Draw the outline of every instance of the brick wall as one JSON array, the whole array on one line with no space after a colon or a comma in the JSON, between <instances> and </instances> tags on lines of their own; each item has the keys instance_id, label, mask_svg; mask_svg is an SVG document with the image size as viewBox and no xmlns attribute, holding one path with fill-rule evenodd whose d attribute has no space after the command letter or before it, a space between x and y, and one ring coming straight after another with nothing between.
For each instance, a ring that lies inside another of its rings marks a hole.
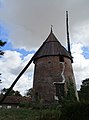
<instances>
[{"instance_id":1,"label":"brick wall","mask_svg":"<svg viewBox=\"0 0 89 120\"><path fill-rule=\"evenodd\" d=\"M67 85L69 81L67 80L70 80L75 84L74 76L72 67L71 60L69 58L65 57L63 57L64 61L62 62L60 62L60 57L58 56L49 56L47 57L43 57L38 59L34 62L35 66L34 73L34 80L33 84L34 96L35 100L44 101L50 102L54 102L55 101L54 99L56 95L56 88L54 84L54 82L62 82L63 80L62 71L65 79L65 94L67 91ZM75 86L74 89L76 90Z\"/></svg>"}]
</instances>

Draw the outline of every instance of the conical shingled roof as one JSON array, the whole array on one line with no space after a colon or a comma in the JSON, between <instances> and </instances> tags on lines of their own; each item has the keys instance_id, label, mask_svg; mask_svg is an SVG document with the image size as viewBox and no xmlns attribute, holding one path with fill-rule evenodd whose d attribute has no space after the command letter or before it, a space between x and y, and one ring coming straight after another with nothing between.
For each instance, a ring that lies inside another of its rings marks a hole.
<instances>
[{"instance_id":1,"label":"conical shingled roof","mask_svg":"<svg viewBox=\"0 0 89 120\"><path fill-rule=\"evenodd\" d=\"M48 37L44 42L42 45L34 55L33 58L33 60L43 57L48 56L63 56L67 57L72 60L72 58L68 51L62 46L53 33L52 30L51 31Z\"/></svg>"}]
</instances>

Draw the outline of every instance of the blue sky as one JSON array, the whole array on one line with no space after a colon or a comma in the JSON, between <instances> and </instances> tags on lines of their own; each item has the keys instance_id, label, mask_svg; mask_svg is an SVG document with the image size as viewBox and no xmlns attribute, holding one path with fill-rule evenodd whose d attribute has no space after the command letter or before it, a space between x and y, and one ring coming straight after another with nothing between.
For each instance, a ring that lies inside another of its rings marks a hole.
<instances>
[{"instance_id":1,"label":"blue sky","mask_svg":"<svg viewBox=\"0 0 89 120\"><path fill-rule=\"evenodd\" d=\"M83 54L86 59L89 59L89 47L85 47L81 48L83 49Z\"/></svg>"},{"instance_id":2,"label":"blue sky","mask_svg":"<svg viewBox=\"0 0 89 120\"><path fill-rule=\"evenodd\" d=\"M29 51L22 48L17 48L13 47L13 46L10 40L9 39L9 34L8 29L7 31L5 25L1 24L0 25L0 38L2 41L6 41L7 42L5 46L1 48L3 49L1 50L5 50L3 51L7 50L16 51L22 54L21 58L23 58L29 54L34 54L35 52L35 50L33 50Z\"/></svg>"},{"instance_id":3,"label":"blue sky","mask_svg":"<svg viewBox=\"0 0 89 120\"><path fill-rule=\"evenodd\" d=\"M26 50L22 48L14 48L12 44L10 44L12 43L7 41L7 44L1 49L5 51L6 50L16 51L22 54L21 57L22 58L23 58L29 54L34 54L35 52L35 50L29 51Z\"/></svg>"}]
</instances>

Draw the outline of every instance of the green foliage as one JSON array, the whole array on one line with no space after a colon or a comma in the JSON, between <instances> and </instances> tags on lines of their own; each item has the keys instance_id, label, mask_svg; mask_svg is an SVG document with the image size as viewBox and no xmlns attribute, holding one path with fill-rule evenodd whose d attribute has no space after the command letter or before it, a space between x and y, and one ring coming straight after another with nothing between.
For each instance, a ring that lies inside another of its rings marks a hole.
<instances>
[{"instance_id":1,"label":"green foliage","mask_svg":"<svg viewBox=\"0 0 89 120\"><path fill-rule=\"evenodd\" d=\"M77 102L76 103L64 104L60 110L60 106L57 110L57 106L55 107L50 106L49 108L43 109L45 108L37 109L32 109L31 107L27 108L23 108L15 109L17 108L12 109L14 108L8 109L0 109L0 120L89 120L89 103L83 103L85 102L81 103ZM25 103L24 105L26 105ZM30 105L32 105L31 103Z\"/></svg>"},{"instance_id":2,"label":"green foliage","mask_svg":"<svg viewBox=\"0 0 89 120\"><path fill-rule=\"evenodd\" d=\"M0 109L0 120L12 120L12 118L15 120L59 120L60 114L61 116L60 106L58 105L52 105L48 106L36 103L29 103L23 102L25 103L20 103L19 107L20 105L20 108L19 109L11 108L11 111L10 109L6 110L8 109Z\"/></svg>"},{"instance_id":3,"label":"green foliage","mask_svg":"<svg viewBox=\"0 0 89 120\"><path fill-rule=\"evenodd\" d=\"M3 42L1 39L0 42L0 46L3 47L6 43L7 42Z\"/></svg>"},{"instance_id":4,"label":"green foliage","mask_svg":"<svg viewBox=\"0 0 89 120\"><path fill-rule=\"evenodd\" d=\"M21 96L20 92L18 91L14 91L14 96Z\"/></svg>"},{"instance_id":5,"label":"green foliage","mask_svg":"<svg viewBox=\"0 0 89 120\"><path fill-rule=\"evenodd\" d=\"M44 109L48 109L48 106L45 106L37 102L38 103L32 102L28 102L30 103L23 102L25 103L20 103L19 106L23 108L29 108L37 110Z\"/></svg>"},{"instance_id":6,"label":"green foliage","mask_svg":"<svg viewBox=\"0 0 89 120\"><path fill-rule=\"evenodd\" d=\"M40 114L39 116L40 111L27 109L24 109L20 108L22 109L18 109L12 108L14 109L0 109L0 120L39 120L36 118L39 118Z\"/></svg>"},{"instance_id":7,"label":"green foliage","mask_svg":"<svg viewBox=\"0 0 89 120\"><path fill-rule=\"evenodd\" d=\"M1 46L2 48L6 43L7 42L3 42L1 39L0 42L0 56L1 56L5 53L1 50ZM0 82L1 83L2 83L1 79ZM1 77L1 72L0 75Z\"/></svg>"},{"instance_id":8,"label":"green foliage","mask_svg":"<svg viewBox=\"0 0 89 120\"><path fill-rule=\"evenodd\" d=\"M22 108L30 108L31 107L30 103L24 102L23 102L18 105Z\"/></svg>"},{"instance_id":9,"label":"green foliage","mask_svg":"<svg viewBox=\"0 0 89 120\"><path fill-rule=\"evenodd\" d=\"M12 89L9 94L11 96L21 96L20 92L19 91L15 91ZM1 90L1 95L4 95L8 90L8 88L5 88Z\"/></svg>"},{"instance_id":10,"label":"green foliage","mask_svg":"<svg viewBox=\"0 0 89 120\"><path fill-rule=\"evenodd\" d=\"M0 120L59 120L60 115L60 111L58 110L53 110L47 109L43 110L45 109L40 110L32 109L25 109L19 108L21 109L17 109L13 108L15 109L0 109Z\"/></svg>"},{"instance_id":11,"label":"green foliage","mask_svg":"<svg viewBox=\"0 0 89 120\"><path fill-rule=\"evenodd\" d=\"M61 112L58 110L48 110L50 109L46 110L42 113L40 115L38 120L59 120Z\"/></svg>"},{"instance_id":12,"label":"green foliage","mask_svg":"<svg viewBox=\"0 0 89 120\"><path fill-rule=\"evenodd\" d=\"M45 109L54 110L60 110L61 109L61 105L57 104L49 104L51 105L46 104L42 104L38 102L37 103L33 102L28 102L30 103L24 102L22 103L21 103L18 105L22 108L29 108L35 110L47 110Z\"/></svg>"},{"instance_id":13,"label":"green foliage","mask_svg":"<svg viewBox=\"0 0 89 120\"><path fill-rule=\"evenodd\" d=\"M81 91L78 91L80 101L89 101L89 78L88 78L84 80L83 79L82 84L80 90Z\"/></svg>"},{"instance_id":14,"label":"green foliage","mask_svg":"<svg viewBox=\"0 0 89 120\"><path fill-rule=\"evenodd\" d=\"M27 90L26 95L26 96L31 97L33 96L33 88L31 88Z\"/></svg>"},{"instance_id":15,"label":"green foliage","mask_svg":"<svg viewBox=\"0 0 89 120\"><path fill-rule=\"evenodd\" d=\"M67 102L71 103L69 102L75 102L77 100L75 94L74 84L71 82L68 84L67 90L68 88L67 94L64 98L64 103Z\"/></svg>"},{"instance_id":16,"label":"green foliage","mask_svg":"<svg viewBox=\"0 0 89 120\"><path fill-rule=\"evenodd\" d=\"M76 102L78 103L73 103L64 105L61 112L62 113L60 119L61 120L89 120L89 103L80 103Z\"/></svg>"},{"instance_id":17,"label":"green foliage","mask_svg":"<svg viewBox=\"0 0 89 120\"><path fill-rule=\"evenodd\" d=\"M1 39L0 42L0 48L3 47L6 43L7 42L3 42ZM0 49L0 55L3 55L5 53Z\"/></svg>"}]
</instances>

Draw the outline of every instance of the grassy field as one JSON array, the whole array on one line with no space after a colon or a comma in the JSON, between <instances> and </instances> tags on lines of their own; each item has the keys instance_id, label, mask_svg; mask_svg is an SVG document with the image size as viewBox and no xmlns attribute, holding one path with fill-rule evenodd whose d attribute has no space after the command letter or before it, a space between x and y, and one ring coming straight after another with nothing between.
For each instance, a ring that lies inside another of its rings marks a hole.
<instances>
[{"instance_id":1,"label":"grassy field","mask_svg":"<svg viewBox=\"0 0 89 120\"><path fill-rule=\"evenodd\" d=\"M23 109L0 109L0 120L57 120L60 116L60 112L57 110L46 110L48 109L44 110L37 110Z\"/></svg>"},{"instance_id":2,"label":"grassy field","mask_svg":"<svg viewBox=\"0 0 89 120\"><path fill-rule=\"evenodd\" d=\"M37 120L38 116L39 118L40 110L36 110L22 109L1 109L0 112L0 120Z\"/></svg>"},{"instance_id":3,"label":"grassy field","mask_svg":"<svg viewBox=\"0 0 89 120\"><path fill-rule=\"evenodd\" d=\"M23 108L15 109L17 108L5 109L6 108L0 109L0 120L89 120L89 102L85 102L81 103L82 102L78 102L76 103L71 103L65 104L61 107L56 106L56 109L55 107L43 108L39 107L41 108L39 108L35 106L35 108L29 109L30 108L26 109L28 108Z\"/></svg>"}]
</instances>

